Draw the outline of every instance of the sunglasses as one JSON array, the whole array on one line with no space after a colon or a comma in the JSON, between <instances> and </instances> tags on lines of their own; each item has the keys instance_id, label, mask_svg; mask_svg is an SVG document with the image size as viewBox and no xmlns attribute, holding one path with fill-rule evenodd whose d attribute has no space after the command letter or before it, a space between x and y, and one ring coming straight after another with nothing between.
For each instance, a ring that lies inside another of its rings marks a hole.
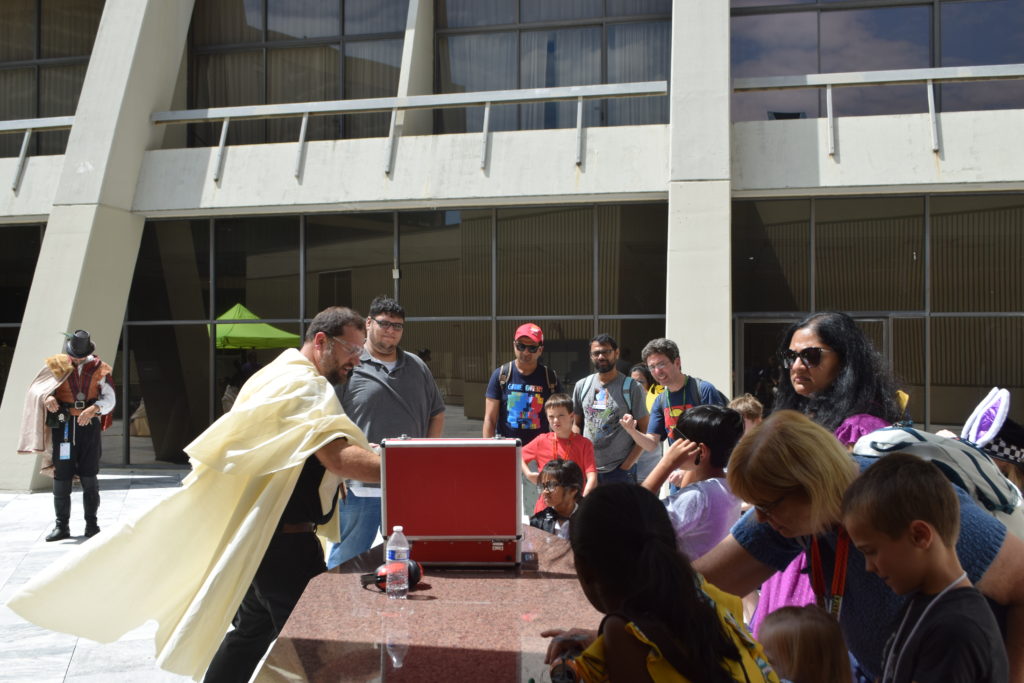
<instances>
[{"instance_id":1,"label":"sunglasses","mask_svg":"<svg viewBox=\"0 0 1024 683\"><path fill-rule=\"evenodd\" d=\"M788 369L792 367L798 358L806 367L811 368L819 366L822 360L822 354L827 353L834 353L834 350L821 347L807 347L798 352L791 349L782 352L781 357L784 368Z\"/></svg>"},{"instance_id":2,"label":"sunglasses","mask_svg":"<svg viewBox=\"0 0 1024 683\"><path fill-rule=\"evenodd\" d=\"M540 347L539 345L533 345L533 346L525 344L519 342L515 342L515 347L518 351L522 352L537 353Z\"/></svg>"},{"instance_id":3,"label":"sunglasses","mask_svg":"<svg viewBox=\"0 0 1024 683\"><path fill-rule=\"evenodd\" d=\"M398 332L403 331L404 327L404 323L398 322L393 322L385 320L382 320L371 318L380 328L385 330L392 329Z\"/></svg>"}]
</instances>

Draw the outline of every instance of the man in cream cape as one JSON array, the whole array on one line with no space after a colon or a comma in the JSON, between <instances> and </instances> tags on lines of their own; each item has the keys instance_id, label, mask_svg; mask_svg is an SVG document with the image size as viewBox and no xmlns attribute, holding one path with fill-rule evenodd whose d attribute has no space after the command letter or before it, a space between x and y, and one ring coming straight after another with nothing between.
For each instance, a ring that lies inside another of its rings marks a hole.
<instances>
[{"instance_id":1,"label":"man in cream cape","mask_svg":"<svg viewBox=\"0 0 1024 683\"><path fill-rule=\"evenodd\" d=\"M301 528L302 510L311 510L322 530L337 537L336 502L339 484L344 478L379 481L379 458L371 451L362 432L345 416L331 384L343 381L357 362L365 339L363 318L346 308L328 308L310 322L301 350L289 349L247 381L232 408L186 448L194 468L180 490L136 519L90 541L41 572L12 597L7 606L24 618L46 628L109 643L150 620L158 621L156 637L157 663L164 669L198 679L205 672L222 640L229 651L232 635L248 634L254 618L273 632L260 635L265 650L295 603L283 610L257 604L265 582L282 582L281 572L266 578L267 563L298 574L282 577L297 585L287 586L296 601L312 571L309 550L316 537ZM238 652L219 653L208 680L225 680L214 672L215 667L247 681L263 650L250 662L252 651L260 649L250 641L244 664L236 661ZM294 553L298 541L304 552L284 560L282 552ZM235 632L223 636L238 611ZM323 555L318 546L319 571L324 571Z\"/></svg>"}]
</instances>

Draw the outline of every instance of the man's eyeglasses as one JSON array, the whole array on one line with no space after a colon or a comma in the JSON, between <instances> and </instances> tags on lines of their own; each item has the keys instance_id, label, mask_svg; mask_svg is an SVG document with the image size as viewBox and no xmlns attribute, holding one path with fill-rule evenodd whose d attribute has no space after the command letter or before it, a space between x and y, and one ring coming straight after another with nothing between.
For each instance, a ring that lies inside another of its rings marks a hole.
<instances>
[{"instance_id":1,"label":"man's eyeglasses","mask_svg":"<svg viewBox=\"0 0 1024 683\"><path fill-rule=\"evenodd\" d=\"M811 368L819 366L822 360L823 353L834 353L834 350L821 347L807 347L798 351L788 349L781 354L782 361L784 368L788 369L792 367L799 358L806 367Z\"/></svg>"},{"instance_id":2,"label":"man's eyeglasses","mask_svg":"<svg viewBox=\"0 0 1024 683\"><path fill-rule=\"evenodd\" d=\"M790 494L786 494L774 501L763 505L753 505L754 509L763 516L767 517L772 515L772 510L786 498Z\"/></svg>"},{"instance_id":3,"label":"man's eyeglasses","mask_svg":"<svg viewBox=\"0 0 1024 683\"><path fill-rule=\"evenodd\" d=\"M552 481L547 481L549 482L539 483L538 486L541 490L545 492L549 492L554 491L555 488L563 487L563 484Z\"/></svg>"},{"instance_id":4,"label":"man's eyeglasses","mask_svg":"<svg viewBox=\"0 0 1024 683\"><path fill-rule=\"evenodd\" d=\"M404 331L404 323L400 322L393 322L386 320L371 318L380 328L385 330L392 329L398 332Z\"/></svg>"},{"instance_id":5,"label":"man's eyeglasses","mask_svg":"<svg viewBox=\"0 0 1024 683\"><path fill-rule=\"evenodd\" d=\"M331 337L331 339L337 342L342 348L345 351L350 355L361 355L362 351L362 347L356 346L339 337Z\"/></svg>"},{"instance_id":6,"label":"man's eyeglasses","mask_svg":"<svg viewBox=\"0 0 1024 683\"><path fill-rule=\"evenodd\" d=\"M600 357L604 356L605 357L609 356L614 353L614 349L599 349L590 352L591 357Z\"/></svg>"},{"instance_id":7,"label":"man's eyeglasses","mask_svg":"<svg viewBox=\"0 0 1024 683\"><path fill-rule=\"evenodd\" d=\"M515 349L521 352L538 353L540 346L538 345L529 345L518 342L515 342Z\"/></svg>"},{"instance_id":8,"label":"man's eyeglasses","mask_svg":"<svg viewBox=\"0 0 1024 683\"><path fill-rule=\"evenodd\" d=\"M647 366L648 370L652 372L656 372L668 367L671 364L667 362L660 362L655 364L649 365Z\"/></svg>"}]
</instances>

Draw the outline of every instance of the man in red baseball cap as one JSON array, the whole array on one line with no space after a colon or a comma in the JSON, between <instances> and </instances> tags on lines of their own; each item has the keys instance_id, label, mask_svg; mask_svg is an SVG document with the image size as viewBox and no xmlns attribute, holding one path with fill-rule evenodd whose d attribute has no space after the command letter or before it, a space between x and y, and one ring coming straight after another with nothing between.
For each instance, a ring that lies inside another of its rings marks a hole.
<instances>
[{"instance_id":1,"label":"man in red baseball cap","mask_svg":"<svg viewBox=\"0 0 1024 683\"><path fill-rule=\"evenodd\" d=\"M548 430L547 419L543 409L544 402L551 394L563 391L561 383L554 371L539 363L544 341L542 329L534 323L525 323L516 329L513 339L513 349L515 360L503 364L492 373L485 395L485 413L482 431L483 437L488 438L498 435L510 438L519 438L525 446L538 435Z\"/></svg>"}]
</instances>

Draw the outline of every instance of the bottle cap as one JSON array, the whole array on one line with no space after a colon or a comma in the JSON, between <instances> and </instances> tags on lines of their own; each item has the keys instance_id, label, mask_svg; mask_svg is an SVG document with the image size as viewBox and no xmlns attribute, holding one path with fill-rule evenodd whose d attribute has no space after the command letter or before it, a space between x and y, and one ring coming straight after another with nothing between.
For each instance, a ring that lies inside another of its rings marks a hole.
<instances>
[{"instance_id":1,"label":"bottle cap","mask_svg":"<svg viewBox=\"0 0 1024 683\"><path fill-rule=\"evenodd\" d=\"M405 528L401 525L395 525L393 528L393 532L397 533L399 532L403 532Z\"/></svg>"}]
</instances>

